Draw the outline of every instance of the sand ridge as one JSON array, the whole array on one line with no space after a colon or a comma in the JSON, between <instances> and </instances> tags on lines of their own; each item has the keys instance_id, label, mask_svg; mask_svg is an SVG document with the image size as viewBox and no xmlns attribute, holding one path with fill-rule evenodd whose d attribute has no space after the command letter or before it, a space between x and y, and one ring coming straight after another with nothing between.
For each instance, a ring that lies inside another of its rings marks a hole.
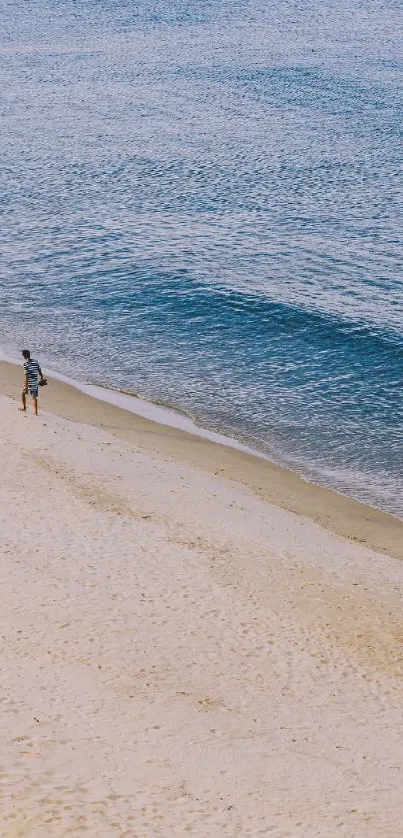
<instances>
[{"instance_id":1,"label":"sand ridge","mask_svg":"<svg viewBox=\"0 0 403 838\"><path fill-rule=\"evenodd\" d=\"M403 564L331 533L309 520L265 501L218 470L216 475L117 438L102 430L45 413L38 420L17 414L15 401L0 399L0 569L3 594L1 720L1 835L5 838L58 838L67 835L151 837L159 835L304 837L401 835L402 731L401 597L403 586Z\"/></svg>"}]
</instances>

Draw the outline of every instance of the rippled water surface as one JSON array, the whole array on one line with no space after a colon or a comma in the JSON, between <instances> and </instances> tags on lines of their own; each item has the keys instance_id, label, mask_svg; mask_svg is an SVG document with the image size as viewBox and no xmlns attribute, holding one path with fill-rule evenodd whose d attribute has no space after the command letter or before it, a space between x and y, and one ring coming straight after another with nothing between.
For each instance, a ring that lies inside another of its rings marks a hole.
<instances>
[{"instance_id":1,"label":"rippled water surface","mask_svg":"<svg viewBox=\"0 0 403 838\"><path fill-rule=\"evenodd\" d=\"M125 388L187 408L207 427L233 434L312 479L403 516L403 265L402 196L403 11L397 2L254 0L247 2L134 2L10 0L3 9L0 37L0 295L0 344L10 352L27 343L45 363L77 378Z\"/></svg>"}]
</instances>

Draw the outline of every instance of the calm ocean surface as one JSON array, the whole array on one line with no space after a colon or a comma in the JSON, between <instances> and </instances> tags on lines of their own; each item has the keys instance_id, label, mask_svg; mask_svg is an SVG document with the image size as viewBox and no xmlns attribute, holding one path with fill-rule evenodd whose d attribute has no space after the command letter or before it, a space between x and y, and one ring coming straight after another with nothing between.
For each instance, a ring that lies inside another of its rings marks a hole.
<instances>
[{"instance_id":1,"label":"calm ocean surface","mask_svg":"<svg viewBox=\"0 0 403 838\"><path fill-rule=\"evenodd\" d=\"M233 435L312 479L403 517L403 6L393 0L312 0L186 1L104 0L10 0L3 6L0 39L0 346L12 355L24 344L55 370L88 382L109 384L182 406L206 427Z\"/></svg>"}]
</instances>

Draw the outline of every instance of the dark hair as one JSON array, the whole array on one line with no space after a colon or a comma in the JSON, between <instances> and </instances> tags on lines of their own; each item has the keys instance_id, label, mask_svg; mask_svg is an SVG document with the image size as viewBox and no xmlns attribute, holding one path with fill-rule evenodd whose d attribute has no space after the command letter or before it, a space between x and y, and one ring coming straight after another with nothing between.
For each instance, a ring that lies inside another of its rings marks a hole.
<instances>
[{"instance_id":1,"label":"dark hair","mask_svg":"<svg viewBox=\"0 0 403 838\"><path fill-rule=\"evenodd\" d=\"M23 350L22 351L22 355L26 360L30 359L30 351L26 349L25 349Z\"/></svg>"}]
</instances>

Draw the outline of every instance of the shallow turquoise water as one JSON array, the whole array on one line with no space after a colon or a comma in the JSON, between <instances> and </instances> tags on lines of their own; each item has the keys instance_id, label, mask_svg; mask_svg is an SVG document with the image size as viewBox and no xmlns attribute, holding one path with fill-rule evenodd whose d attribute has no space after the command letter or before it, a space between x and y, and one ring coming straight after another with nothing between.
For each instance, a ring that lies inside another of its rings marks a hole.
<instances>
[{"instance_id":1,"label":"shallow turquoise water","mask_svg":"<svg viewBox=\"0 0 403 838\"><path fill-rule=\"evenodd\" d=\"M310 478L403 516L403 279L402 186L403 14L397 3L349 2L213 3L46 2L10 3L5 8L0 43L1 136L0 343L10 353L27 344L47 364L77 378L123 387L182 406L210 428L235 435Z\"/></svg>"}]
</instances>

